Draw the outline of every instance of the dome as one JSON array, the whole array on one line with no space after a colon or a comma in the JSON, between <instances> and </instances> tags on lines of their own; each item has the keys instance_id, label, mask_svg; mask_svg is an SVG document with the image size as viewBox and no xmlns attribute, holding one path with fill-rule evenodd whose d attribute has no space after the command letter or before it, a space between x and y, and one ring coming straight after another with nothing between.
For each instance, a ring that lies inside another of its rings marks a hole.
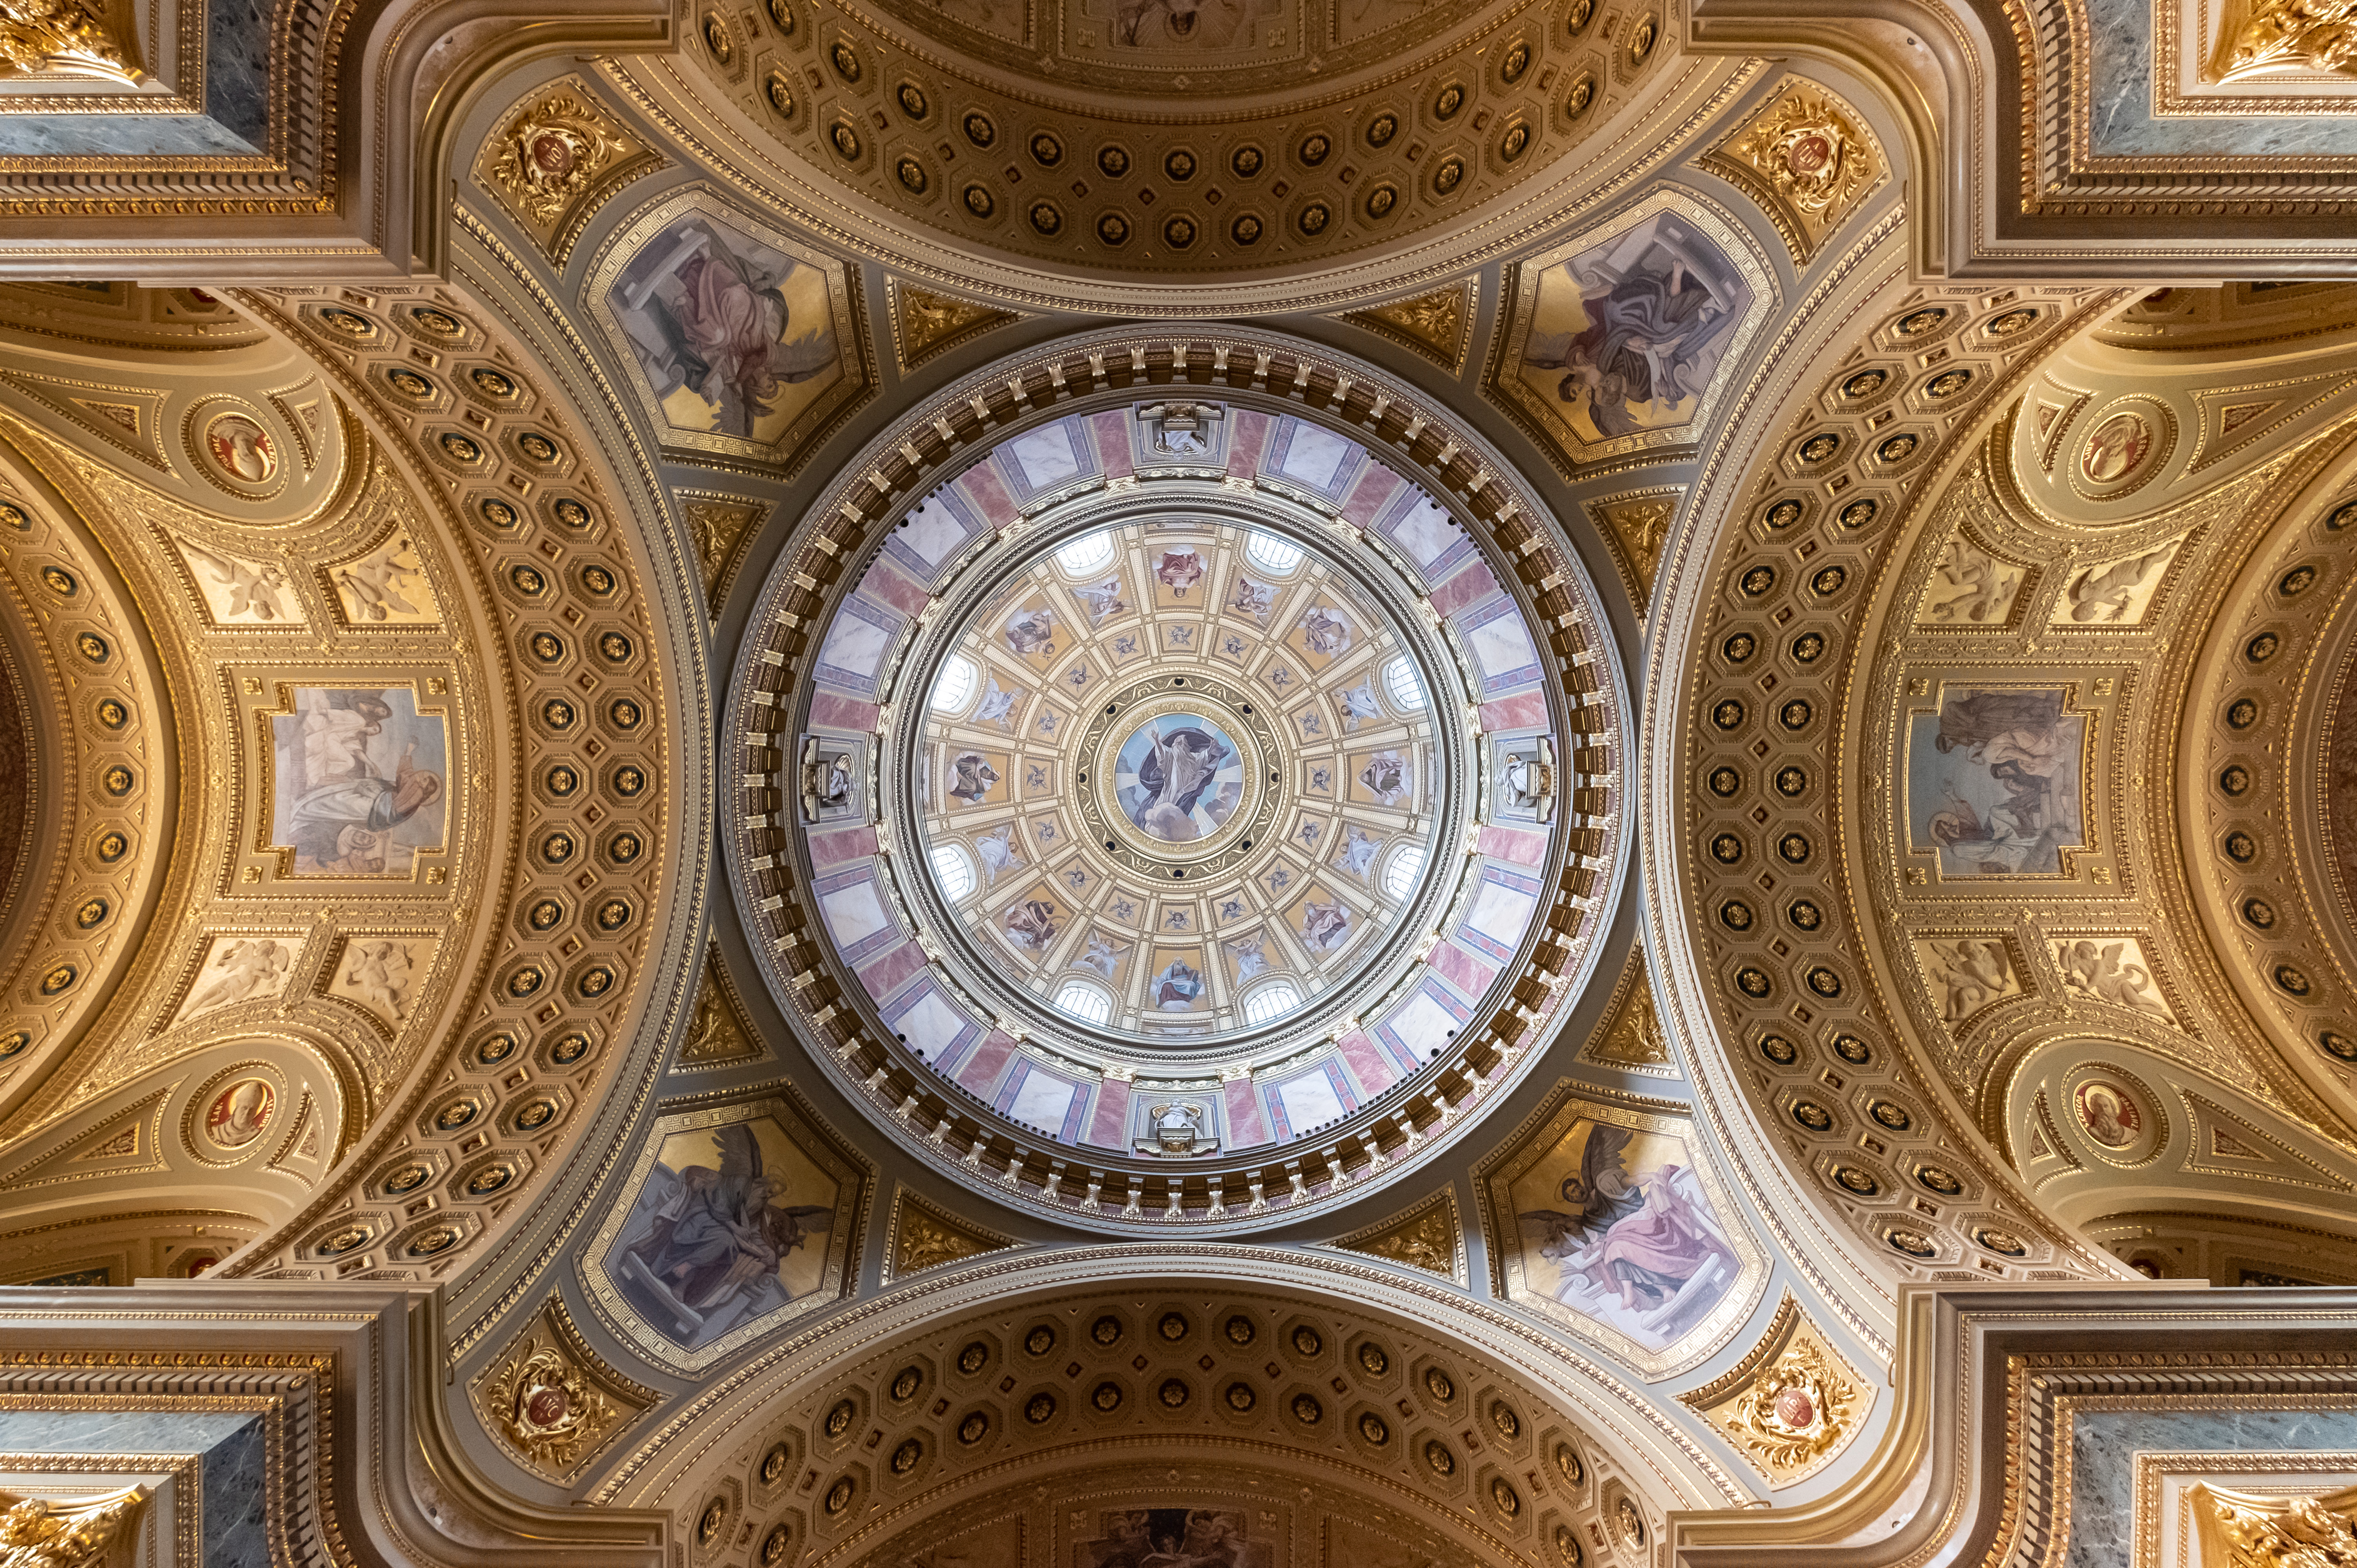
<instances>
[{"instance_id":1,"label":"dome","mask_svg":"<svg viewBox=\"0 0 2357 1568\"><path fill-rule=\"evenodd\" d=\"M1155 1177L1159 1208L1207 1224L1249 1223L1312 1199L1294 1178L1302 1156L1383 1172L1426 1141L1415 1122L1445 1078L1465 1093L1469 1061L1508 1062L1491 1029L1541 949L1558 984L1575 978L1598 904L1567 898L1574 841L1597 847L1610 831L1609 790L1576 788L1608 748L1562 755L1555 738L1572 720L1541 651L1551 639L1518 575L1401 456L1233 379L1101 392L1016 421L925 475L862 549L840 552L842 585L802 687L770 700L756 651L738 713L783 771L786 843L748 860L762 897L788 864L810 901L809 957L778 977L796 1004L848 1014L866 1038L841 1055L940 1106L886 1119L944 1156L954 1127L985 1154L943 1163L1064 1211ZM787 551L768 592L791 592L800 557Z\"/></svg>"}]
</instances>

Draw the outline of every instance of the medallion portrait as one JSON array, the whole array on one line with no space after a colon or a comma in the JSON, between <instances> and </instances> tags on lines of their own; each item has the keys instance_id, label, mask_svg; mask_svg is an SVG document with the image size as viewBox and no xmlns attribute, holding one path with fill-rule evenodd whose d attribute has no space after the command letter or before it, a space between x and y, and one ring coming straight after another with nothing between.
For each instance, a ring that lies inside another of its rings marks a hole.
<instances>
[{"instance_id":1,"label":"medallion portrait","mask_svg":"<svg viewBox=\"0 0 2357 1568\"><path fill-rule=\"evenodd\" d=\"M218 1148L228 1151L242 1150L258 1139L267 1128L275 1105L274 1090L268 1080L249 1077L222 1087L207 1105L203 1124L208 1140Z\"/></svg>"},{"instance_id":2,"label":"medallion portrait","mask_svg":"<svg viewBox=\"0 0 2357 1568\"><path fill-rule=\"evenodd\" d=\"M270 434L256 421L243 413L221 413L207 424L203 435L203 454L221 476L246 486L266 485L278 476L281 461Z\"/></svg>"},{"instance_id":3,"label":"medallion portrait","mask_svg":"<svg viewBox=\"0 0 2357 1568\"><path fill-rule=\"evenodd\" d=\"M2123 410L2104 420L2087 437L2080 458L2083 477L2092 485L2107 486L2129 478L2142 466L2155 446L2151 426L2140 413Z\"/></svg>"},{"instance_id":4,"label":"medallion portrait","mask_svg":"<svg viewBox=\"0 0 2357 1568\"><path fill-rule=\"evenodd\" d=\"M295 688L292 714L272 714L272 843L292 851L292 874L299 875L409 876L418 851L441 848L446 839L447 723L440 714L420 714L412 688Z\"/></svg>"},{"instance_id":5,"label":"medallion portrait","mask_svg":"<svg viewBox=\"0 0 2357 1568\"><path fill-rule=\"evenodd\" d=\"M2095 1079L2082 1084L2073 1091L2073 1108L2078 1123L2089 1137L2107 1149L2121 1150L2136 1144L2142 1133L2145 1120L2134 1097L2124 1088L2108 1080Z\"/></svg>"}]
</instances>

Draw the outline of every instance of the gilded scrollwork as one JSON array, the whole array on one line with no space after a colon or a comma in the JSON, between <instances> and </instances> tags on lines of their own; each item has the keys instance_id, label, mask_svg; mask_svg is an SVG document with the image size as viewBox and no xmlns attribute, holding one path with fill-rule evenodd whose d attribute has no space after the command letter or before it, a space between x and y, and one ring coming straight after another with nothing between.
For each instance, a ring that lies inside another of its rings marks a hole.
<instances>
[{"instance_id":1,"label":"gilded scrollwork","mask_svg":"<svg viewBox=\"0 0 2357 1568\"><path fill-rule=\"evenodd\" d=\"M2357 1487L2313 1496L2281 1498L2241 1493L2201 1483L2189 1489L2201 1545L2201 1568L2351 1568L2357 1563Z\"/></svg>"},{"instance_id":2,"label":"gilded scrollwork","mask_svg":"<svg viewBox=\"0 0 2357 1568\"><path fill-rule=\"evenodd\" d=\"M0 1568L106 1568L130 1560L129 1547L152 1493L143 1483L109 1495L55 1501L0 1491Z\"/></svg>"},{"instance_id":3,"label":"gilded scrollwork","mask_svg":"<svg viewBox=\"0 0 2357 1568\"><path fill-rule=\"evenodd\" d=\"M2221 8L2218 36L2204 76L2223 84L2277 73L2311 72L2357 75L2357 5L2348 0L2229 0Z\"/></svg>"},{"instance_id":4,"label":"gilded scrollwork","mask_svg":"<svg viewBox=\"0 0 2357 1568\"><path fill-rule=\"evenodd\" d=\"M625 129L579 82L569 79L536 94L510 114L477 157L477 176L517 220L561 263L576 225L567 222L593 196L659 167L662 159Z\"/></svg>"},{"instance_id":5,"label":"gilded scrollwork","mask_svg":"<svg viewBox=\"0 0 2357 1568\"><path fill-rule=\"evenodd\" d=\"M469 1391L478 1414L496 1437L532 1467L552 1477L569 1477L659 1396L608 1367L582 1339L560 1296L552 1295L521 1334L472 1384Z\"/></svg>"},{"instance_id":6,"label":"gilded scrollwork","mask_svg":"<svg viewBox=\"0 0 2357 1568\"><path fill-rule=\"evenodd\" d=\"M128 84L136 83L144 75L109 23L73 0L0 0L0 79L57 77L93 78Z\"/></svg>"},{"instance_id":7,"label":"gilded scrollwork","mask_svg":"<svg viewBox=\"0 0 2357 1568\"><path fill-rule=\"evenodd\" d=\"M1760 203L1785 240L1796 262L1805 264L1884 176L1887 168L1878 145L1861 115L1838 97L1813 83L1795 78L1752 123L1700 160L1703 166L1727 177Z\"/></svg>"}]
</instances>

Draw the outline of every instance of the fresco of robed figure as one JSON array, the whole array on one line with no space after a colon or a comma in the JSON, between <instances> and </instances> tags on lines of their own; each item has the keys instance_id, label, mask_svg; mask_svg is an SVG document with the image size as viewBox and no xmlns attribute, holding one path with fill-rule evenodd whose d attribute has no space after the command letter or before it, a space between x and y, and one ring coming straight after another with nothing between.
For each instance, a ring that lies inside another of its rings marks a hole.
<instances>
[{"instance_id":1,"label":"fresco of robed figure","mask_svg":"<svg viewBox=\"0 0 2357 1568\"><path fill-rule=\"evenodd\" d=\"M411 875L416 851L443 845L446 816L447 736L442 715L418 714L413 690L404 687L350 689L299 687L294 693L294 713L272 715L273 843L294 851L292 871L298 875Z\"/></svg>"},{"instance_id":2,"label":"fresco of robed figure","mask_svg":"<svg viewBox=\"0 0 2357 1568\"><path fill-rule=\"evenodd\" d=\"M839 1185L792 1143L774 1120L764 1119L706 1130L682 1132L665 1138L605 1266L621 1292L650 1325L691 1351L820 1287L826 1265L824 1234L832 1230Z\"/></svg>"},{"instance_id":3,"label":"fresco of robed figure","mask_svg":"<svg viewBox=\"0 0 2357 1568\"><path fill-rule=\"evenodd\" d=\"M1581 1119L1511 1187L1511 1197L1519 1223L1523 1277L1530 1290L1605 1324L1650 1351L1663 1348L1702 1322L1738 1283L1742 1264L1680 1138Z\"/></svg>"},{"instance_id":4,"label":"fresco of robed figure","mask_svg":"<svg viewBox=\"0 0 2357 1568\"><path fill-rule=\"evenodd\" d=\"M1914 849L1938 851L1943 876L1969 877L2059 874L2062 850L2085 846L2081 795L2087 719L2062 712L2065 692L2059 687L2012 690L1948 689L1937 714L1919 713L1910 718L1906 767L1910 839Z\"/></svg>"},{"instance_id":5,"label":"fresco of robed figure","mask_svg":"<svg viewBox=\"0 0 2357 1568\"><path fill-rule=\"evenodd\" d=\"M1605 242L1547 268L1538 282L1520 371L1523 381L1582 445L1685 424L1695 418L1752 301L1752 290L1718 246L1677 214L1664 211Z\"/></svg>"},{"instance_id":6,"label":"fresco of robed figure","mask_svg":"<svg viewBox=\"0 0 2357 1568\"><path fill-rule=\"evenodd\" d=\"M670 424L680 430L716 433L763 444L776 439L843 374L824 274L714 219L690 215L655 232L611 284L606 299Z\"/></svg>"}]
</instances>

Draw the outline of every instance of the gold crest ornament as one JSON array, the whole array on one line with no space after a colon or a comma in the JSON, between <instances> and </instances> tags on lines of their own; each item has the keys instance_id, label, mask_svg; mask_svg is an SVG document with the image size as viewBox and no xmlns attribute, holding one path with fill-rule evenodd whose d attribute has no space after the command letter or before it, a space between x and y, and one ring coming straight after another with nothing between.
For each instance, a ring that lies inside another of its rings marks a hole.
<instances>
[{"instance_id":1,"label":"gold crest ornament","mask_svg":"<svg viewBox=\"0 0 2357 1568\"><path fill-rule=\"evenodd\" d=\"M510 1366L494 1385L494 1398L504 1433L517 1447L541 1462L561 1466L568 1463L584 1441L610 1423L613 1408L554 1348L544 1344Z\"/></svg>"},{"instance_id":2,"label":"gold crest ornament","mask_svg":"<svg viewBox=\"0 0 2357 1568\"><path fill-rule=\"evenodd\" d=\"M521 1457L551 1477L563 1478L587 1462L610 1435L655 1400L653 1391L621 1377L584 1346L560 1300L554 1297L469 1391L479 1415L495 1434Z\"/></svg>"},{"instance_id":3,"label":"gold crest ornament","mask_svg":"<svg viewBox=\"0 0 2357 1568\"><path fill-rule=\"evenodd\" d=\"M1682 1402L1697 1411L1767 1477L1771 1488L1797 1484L1832 1461L1861 1429L1873 1396L1788 1294L1763 1339L1741 1361L1709 1385L1681 1396Z\"/></svg>"},{"instance_id":4,"label":"gold crest ornament","mask_svg":"<svg viewBox=\"0 0 2357 1568\"><path fill-rule=\"evenodd\" d=\"M623 148L608 120L589 104L570 93L560 92L540 99L513 118L505 128L490 175L525 220L542 229L553 228L566 209L614 161Z\"/></svg>"},{"instance_id":5,"label":"gold crest ornament","mask_svg":"<svg viewBox=\"0 0 2357 1568\"><path fill-rule=\"evenodd\" d=\"M1745 190L1770 215L1797 262L1805 263L1884 175L1884 161L1870 134L1848 105L1812 84L1796 81L1751 124L1702 159L1703 165Z\"/></svg>"}]
</instances>

